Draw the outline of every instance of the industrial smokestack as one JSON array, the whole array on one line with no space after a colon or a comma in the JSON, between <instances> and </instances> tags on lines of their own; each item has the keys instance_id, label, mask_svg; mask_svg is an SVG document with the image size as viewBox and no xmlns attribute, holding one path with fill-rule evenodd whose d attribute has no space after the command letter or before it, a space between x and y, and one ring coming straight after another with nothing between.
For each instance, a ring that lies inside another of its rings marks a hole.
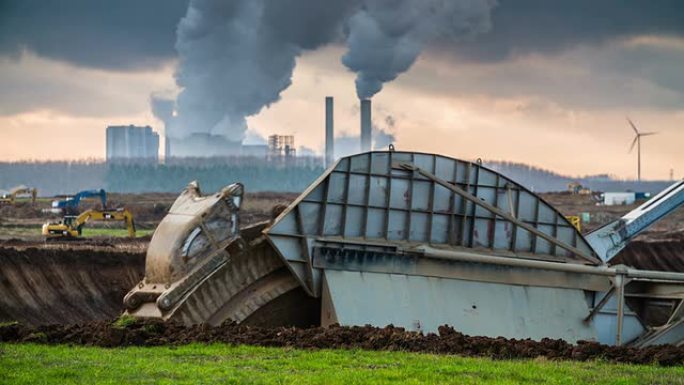
<instances>
[{"instance_id":1,"label":"industrial smokestack","mask_svg":"<svg viewBox=\"0 0 684 385\"><path fill-rule=\"evenodd\" d=\"M167 135L165 135L165 162L171 159L171 140L169 136Z\"/></svg>"},{"instance_id":2,"label":"industrial smokestack","mask_svg":"<svg viewBox=\"0 0 684 385\"><path fill-rule=\"evenodd\" d=\"M329 167L334 161L334 124L333 115L334 111L333 106L333 97L329 96L325 98L325 123L326 127L325 132L325 168Z\"/></svg>"},{"instance_id":3,"label":"industrial smokestack","mask_svg":"<svg viewBox=\"0 0 684 385\"><path fill-rule=\"evenodd\" d=\"M361 99L361 136L360 134L361 141L361 152L367 152L371 150L372 127L371 120L371 99Z\"/></svg>"}]
</instances>

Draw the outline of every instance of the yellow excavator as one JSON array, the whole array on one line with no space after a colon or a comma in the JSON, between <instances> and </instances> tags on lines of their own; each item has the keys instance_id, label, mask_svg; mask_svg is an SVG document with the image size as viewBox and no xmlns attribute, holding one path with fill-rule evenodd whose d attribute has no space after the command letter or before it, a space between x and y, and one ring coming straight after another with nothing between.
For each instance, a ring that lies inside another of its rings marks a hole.
<instances>
[{"instance_id":1,"label":"yellow excavator","mask_svg":"<svg viewBox=\"0 0 684 385\"><path fill-rule=\"evenodd\" d=\"M37 188L30 188L24 185L13 187L13 188L7 191L0 193L0 204L8 204L13 205L16 201L18 196L30 196L32 204L36 204L35 203L37 196Z\"/></svg>"},{"instance_id":2,"label":"yellow excavator","mask_svg":"<svg viewBox=\"0 0 684 385\"><path fill-rule=\"evenodd\" d=\"M43 225L42 229L42 233L47 239L54 238L76 238L81 236L83 226L89 221L124 221L127 227L129 237L135 237L136 231L133 216L125 207L124 209L102 210L91 209L84 212L77 216L64 216L62 221L55 223L48 222Z\"/></svg>"}]
</instances>

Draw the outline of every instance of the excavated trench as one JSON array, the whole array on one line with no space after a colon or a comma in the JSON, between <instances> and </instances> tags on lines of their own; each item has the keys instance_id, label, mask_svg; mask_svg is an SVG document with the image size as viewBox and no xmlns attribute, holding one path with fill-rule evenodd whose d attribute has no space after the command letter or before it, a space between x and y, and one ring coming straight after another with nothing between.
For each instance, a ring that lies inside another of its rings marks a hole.
<instances>
[{"instance_id":1,"label":"excavated trench","mask_svg":"<svg viewBox=\"0 0 684 385\"><path fill-rule=\"evenodd\" d=\"M613 259L613 264L624 264L638 269L677 272L684 272L684 240L639 240L631 242L626 249L625 249Z\"/></svg>"},{"instance_id":2,"label":"excavated trench","mask_svg":"<svg viewBox=\"0 0 684 385\"><path fill-rule=\"evenodd\" d=\"M55 324L71 324L116 318L123 310L122 299L129 289L142 279L144 272L145 254L141 252L130 252L99 250L56 248L51 249L31 247L24 248L2 247L0 251L0 322L17 321L27 325Z\"/></svg>"}]
</instances>

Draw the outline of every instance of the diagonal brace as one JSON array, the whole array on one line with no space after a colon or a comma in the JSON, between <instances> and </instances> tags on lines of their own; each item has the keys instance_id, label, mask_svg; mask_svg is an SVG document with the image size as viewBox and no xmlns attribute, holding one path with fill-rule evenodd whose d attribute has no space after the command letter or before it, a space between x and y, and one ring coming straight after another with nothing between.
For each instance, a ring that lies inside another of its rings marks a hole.
<instances>
[{"instance_id":1,"label":"diagonal brace","mask_svg":"<svg viewBox=\"0 0 684 385\"><path fill-rule=\"evenodd\" d=\"M399 163L391 166L394 168L400 168L405 170L417 172L427 178L457 194L469 201L484 208L489 211L505 219L554 245L570 252L592 264L601 264L601 261L595 257L586 254L582 251L555 238L549 235L544 233L533 226L516 218L510 214L482 200L468 192L444 180L421 168L409 163Z\"/></svg>"}]
</instances>

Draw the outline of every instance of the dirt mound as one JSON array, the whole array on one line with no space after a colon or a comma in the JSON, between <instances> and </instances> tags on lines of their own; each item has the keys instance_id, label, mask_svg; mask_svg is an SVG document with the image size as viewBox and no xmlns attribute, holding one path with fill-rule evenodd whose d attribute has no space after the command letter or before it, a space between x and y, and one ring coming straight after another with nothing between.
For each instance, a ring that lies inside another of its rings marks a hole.
<instances>
[{"instance_id":1,"label":"dirt mound","mask_svg":"<svg viewBox=\"0 0 684 385\"><path fill-rule=\"evenodd\" d=\"M0 322L17 321L30 325L36 325L52 323L78 323L115 318L123 311L123 298L127 291L141 280L144 274L145 254L141 252L135 253L97 249L29 248L0 247Z\"/></svg>"},{"instance_id":2,"label":"dirt mound","mask_svg":"<svg viewBox=\"0 0 684 385\"><path fill-rule=\"evenodd\" d=\"M496 359L513 359L545 357L549 359L576 360L582 361L600 359L614 362L639 364L680 365L684 363L684 349L672 346L661 346L638 349L626 347L613 347L591 342L581 342L574 346L561 340L544 339L540 341L465 336L449 327L440 327L438 335L432 333L425 335L390 326L383 328L369 327L321 327L305 329L289 328L264 328L227 324L216 327L201 325L189 327L174 323L165 323L154 321L135 321L123 322L96 322L80 325L55 325L35 327L28 327L18 324L0 326L0 342L35 342L55 344L79 344L109 347L136 345L141 346L151 346L171 344L204 343L219 343L311 349L325 349L332 348L403 351L488 357Z\"/></svg>"},{"instance_id":3,"label":"dirt mound","mask_svg":"<svg viewBox=\"0 0 684 385\"><path fill-rule=\"evenodd\" d=\"M684 272L684 239L678 239L673 239L652 241L633 241L619 254L613 259L612 264L623 264L640 269L676 272Z\"/></svg>"}]
</instances>

